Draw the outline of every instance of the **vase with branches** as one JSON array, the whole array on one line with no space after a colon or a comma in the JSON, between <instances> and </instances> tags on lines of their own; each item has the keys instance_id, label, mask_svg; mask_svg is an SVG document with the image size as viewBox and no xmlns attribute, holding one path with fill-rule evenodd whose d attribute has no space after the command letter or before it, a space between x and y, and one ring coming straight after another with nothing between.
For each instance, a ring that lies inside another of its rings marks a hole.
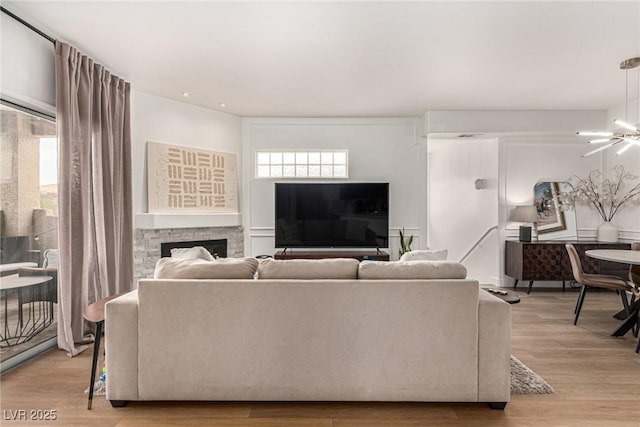
<instances>
[{"instance_id":1,"label":"vase with branches","mask_svg":"<svg viewBox=\"0 0 640 427\"><path fill-rule=\"evenodd\" d=\"M592 170L585 179L573 174L567 181L571 190L559 194L561 204L570 208L574 207L576 202L584 202L594 208L604 222L603 229L598 228L598 241L618 241L617 228L610 223L620 209L640 201L640 182L636 182L638 176L627 173L622 165L613 166L611 177L606 177L602 170ZM607 235L601 236L601 232Z\"/></svg>"}]
</instances>

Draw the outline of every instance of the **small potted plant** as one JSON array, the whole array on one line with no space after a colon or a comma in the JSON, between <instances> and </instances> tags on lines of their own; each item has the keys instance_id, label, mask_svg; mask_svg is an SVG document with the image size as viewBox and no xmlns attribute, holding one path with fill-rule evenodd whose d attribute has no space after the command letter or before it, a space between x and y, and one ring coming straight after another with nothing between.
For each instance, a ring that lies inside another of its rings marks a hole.
<instances>
[{"instance_id":1,"label":"small potted plant","mask_svg":"<svg viewBox=\"0 0 640 427\"><path fill-rule=\"evenodd\" d=\"M567 181L572 189L559 195L562 204L571 208L578 202L585 202L595 209L604 222L597 228L597 240L604 242L618 242L618 227L611 222L616 214L620 209L638 201L640 197L640 183L634 183L639 177L628 173L627 173L622 165L617 165L612 170L612 178L606 178L601 170L592 170L585 179L573 174Z\"/></svg>"},{"instance_id":2,"label":"small potted plant","mask_svg":"<svg viewBox=\"0 0 640 427\"><path fill-rule=\"evenodd\" d=\"M414 237L415 236L411 235L407 238L406 237L404 227L399 231L400 241L399 257L402 257L403 254L412 250L411 247L411 243L412 245Z\"/></svg>"}]
</instances>

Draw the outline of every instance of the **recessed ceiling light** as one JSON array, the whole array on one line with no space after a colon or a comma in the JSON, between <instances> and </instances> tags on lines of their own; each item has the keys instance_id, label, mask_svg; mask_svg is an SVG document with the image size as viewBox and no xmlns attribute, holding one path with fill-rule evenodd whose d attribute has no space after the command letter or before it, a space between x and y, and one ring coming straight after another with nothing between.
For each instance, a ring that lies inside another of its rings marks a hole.
<instances>
[{"instance_id":1,"label":"recessed ceiling light","mask_svg":"<svg viewBox=\"0 0 640 427\"><path fill-rule=\"evenodd\" d=\"M182 96L185 97L189 97L190 93L189 95L189 92L184 91L183 93L182 91Z\"/></svg>"},{"instance_id":2,"label":"recessed ceiling light","mask_svg":"<svg viewBox=\"0 0 640 427\"><path fill-rule=\"evenodd\" d=\"M226 107L226 104L224 103L219 103L219 107L224 108Z\"/></svg>"}]
</instances>

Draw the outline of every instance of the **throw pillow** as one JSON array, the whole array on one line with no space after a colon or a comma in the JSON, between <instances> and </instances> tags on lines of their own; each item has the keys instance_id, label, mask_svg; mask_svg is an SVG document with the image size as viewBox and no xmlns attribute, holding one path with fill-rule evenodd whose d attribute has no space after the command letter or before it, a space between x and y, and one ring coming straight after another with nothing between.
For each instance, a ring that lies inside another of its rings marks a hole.
<instances>
[{"instance_id":1,"label":"throw pillow","mask_svg":"<svg viewBox=\"0 0 640 427\"><path fill-rule=\"evenodd\" d=\"M282 260L266 259L261 262L258 268L258 279L264 279L357 279L359 261L355 259L345 258L334 258L332 259L302 259Z\"/></svg>"},{"instance_id":2,"label":"throw pillow","mask_svg":"<svg viewBox=\"0 0 640 427\"><path fill-rule=\"evenodd\" d=\"M446 260L448 253L448 249L442 249L440 250L415 250L404 253L400 258L400 261L416 261L420 260L441 261Z\"/></svg>"},{"instance_id":3,"label":"throw pillow","mask_svg":"<svg viewBox=\"0 0 640 427\"><path fill-rule=\"evenodd\" d=\"M154 279L253 279L258 266L258 261L253 258L220 258L209 261L201 259L183 259L167 257L161 259L157 262L154 274Z\"/></svg>"},{"instance_id":4,"label":"throw pillow","mask_svg":"<svg viewBox=\"0 0 640 427\"><path fill-rule=\"evenodd\" d=\"M364 262L359 265L358 275L359 279L462 279L466 278L467 271L463 264L450 261L398 261L392 262L373 261L369 262Z\"/></svg>"},{"instance_id":5,"label":"throw pillow","mask_svg":"<svg viewBox=\"0 0 640 427\"><path fill-rule=\"evenodd\" d=\"M205 248L201 246L196 246L189 248L175 248L171 249L171 257L179 259L201 259L210 261L215 259L211 253Z\"/></svg>"}]
</instances>

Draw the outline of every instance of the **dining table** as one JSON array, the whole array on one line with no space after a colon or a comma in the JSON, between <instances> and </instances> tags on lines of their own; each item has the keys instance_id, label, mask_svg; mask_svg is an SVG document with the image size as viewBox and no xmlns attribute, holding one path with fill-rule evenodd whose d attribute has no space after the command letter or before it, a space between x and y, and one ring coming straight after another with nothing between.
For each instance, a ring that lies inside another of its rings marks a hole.
<instances>
[{"instance_id":1,"label":"dining table","mask_svg":"<svg viewBox=\"0 0 640 427\"><path fill-rule=\"evenodd\" d=\"M597 259L602 260L634 265L640 265L640 251L634 250L604 249L597 249L584 251L586 256ZM640 303L640 299L638 299L629 306L630 315L625 318L624 321L611 335L617 337L625 335L630 330L639 324Z\"/></svg>"}]
</instances>

